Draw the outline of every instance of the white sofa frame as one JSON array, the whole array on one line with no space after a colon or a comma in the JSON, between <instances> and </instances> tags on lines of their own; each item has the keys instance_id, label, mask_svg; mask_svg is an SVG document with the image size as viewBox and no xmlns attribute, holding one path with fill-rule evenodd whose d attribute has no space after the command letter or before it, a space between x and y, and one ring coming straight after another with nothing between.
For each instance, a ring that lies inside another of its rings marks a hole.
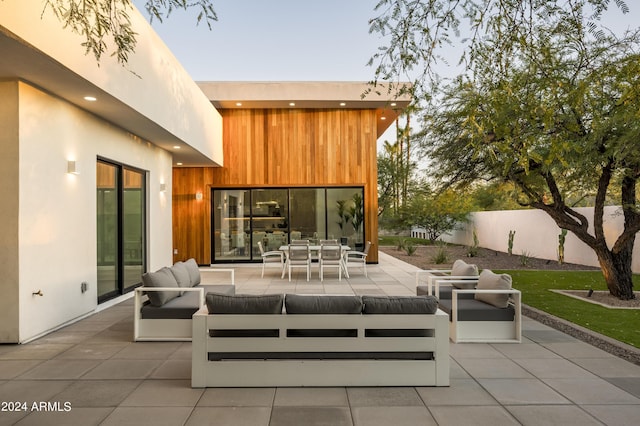
<instances>
[{"instance_id":1,"label":"white sofa frame","mask_svg":"<svg viewBox=\"0 0 640 426\"><path fill-rule=\"evenodd\" d=\"M192 387L266 387L289 386L449 386L449 356L448 315L440 310L430 315L371 315L365 314L343 315L324 314L310 315L209 315L205 306L193 316L192 370ZM286 352L396 352L401 351L420 352L424 351L433 352L432 360L362 359L253 359L209 361L208 352ZM287 337L287 329L357 329L357 337ZM365 337L365 329L434 329L434 337ZM279 337L211 337L208 330L260 330L279 329Z\"/></svg>"},{"instance_id":2,"label":"white sofa frame","mask_svg":"<svg viewBox=\"0 0 640 426\"><path fill-rule=\"evenodd\" d=\"M416 288L421 284L422 280L426 281L429 295L433 295L437 298L439 298L439 285L435 282L439 281L444 283L451 280L456 281L464 281L469 280L477 282L479 275L473 276L451 276L451 270L439 269L433 269L431 270L421 270L416 272Z\"/></svg>"},{"instance_id":3,"label":"white sofa frame","mask_svg":"<svg viewBox=\"0 0 640 426\"><path fill-rule=\"evenodd\" d=\"M141 286L134 289L134 341L192 341L192 328L191 319L176 319L172 318L162 319L142 319L141 310L144 302L148 299L145 293L155 291L168 291L199 292L199 301L198 308L204 306L205 302L204 288L199 286L191 287L147 287ZM220 284L220 280L216 277L220 273L228 273L230 278L230 284L235 286L235 273L234 269L213 268L199 268L201 279L201 285L213 285ZM224 284L229 285L226 281Z\"/></svg>"}]
</instances>

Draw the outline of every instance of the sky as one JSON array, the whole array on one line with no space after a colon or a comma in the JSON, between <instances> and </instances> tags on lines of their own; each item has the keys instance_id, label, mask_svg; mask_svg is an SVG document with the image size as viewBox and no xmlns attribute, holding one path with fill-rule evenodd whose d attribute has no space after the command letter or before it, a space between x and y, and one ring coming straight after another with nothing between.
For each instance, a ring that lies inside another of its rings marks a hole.
<instances>
[{"instance_id":1,"label":"sky","mask_svg":"<svg viewBox=\"0 0 640 426\"><path fill-rule=\"evenodd\" d=\"M378 34L369 34L368 20L374 16L374 7L378 0L324 0L320 1L298 0L212 0L219 19L210 31L205 23L196 24L196 11L176 11L162 23L154 19L152 26L195 81L371 81L375 70L365 64L381 44ZM144 0L134 0L135 4L144 15Z\"/></svg>"}]
</instances>

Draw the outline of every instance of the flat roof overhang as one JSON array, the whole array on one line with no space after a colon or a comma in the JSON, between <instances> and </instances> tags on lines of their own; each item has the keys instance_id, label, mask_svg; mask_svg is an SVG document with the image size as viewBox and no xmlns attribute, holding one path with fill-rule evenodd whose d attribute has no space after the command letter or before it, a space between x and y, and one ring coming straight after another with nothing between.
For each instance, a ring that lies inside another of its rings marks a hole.
<instances>
[{"instance_id":1,"label":"flat roof overhang","mask_svg":"<svg viewBox=\"0 0 640 426\"><path fill-rule=\"evenodd\" d=\"M379 84L375 87L363 82L226 82L200 81L197 84L212 103L216 109L261 109L265 108L304 109L376 109L377 123L377 137L380 137L410 103L412 97L407 93L399 93L393 86L390 90L388 85ZM407 87L409 83L401 83Z\"/></svg>"},{"instance_id":2,"label":"flat roof overhang","mask_svg":"<svg viewBox=\"0 0 640 426\"><path fill-rule=\"evenodd\" d=\"M216 162L188 144L183 140L126 103L81 76L11 32L0 25L0 51L2 55L0 62L0 81L21 81L62 99L160 147L172 153L174 163L182 163L186 166L220 166ZM88 95L96 97L98 101L90 102L83 98ZM181 146L180 151L173 148L177 145Z\"/></svg>"}]
</instances>

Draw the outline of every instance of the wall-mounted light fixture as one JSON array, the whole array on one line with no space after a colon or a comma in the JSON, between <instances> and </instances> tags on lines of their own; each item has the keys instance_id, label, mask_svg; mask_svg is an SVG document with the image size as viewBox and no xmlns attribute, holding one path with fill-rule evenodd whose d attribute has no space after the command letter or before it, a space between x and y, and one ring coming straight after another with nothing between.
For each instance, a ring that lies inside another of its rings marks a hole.
<instances>
[{"instance_id":1,"label":"wall-mounted light fixture","mask_svg":"<svg viewBox=\"0 0 640 426\"><path fill-rule=\"evenodd\" d=\"M166 192L166 184L164 183L160 183L160 192Z\"/></svg>"},{"instance_id":2,"label":"wall-mounted light fixture","mask_svg":"<svg viewBox=\"0 0 640 426\"><path fill-rule=\"evenodd\" d=\"M68 160L67 165L67 173L72 174L78 175L79 173L78 167L77 166L77 162L74 160Z\"/></svg>"},{"instance_id":3,"label":"wall-mounted light fixture","mask_svg":"<svg viewBox=\"0 0 640 426\"><path fill-rule=\"evenodd\" d=\"M203 195L202 192L198 192L195 194L195 198L197 201L201 201L203 199Z\"/></svg>"}]
</instances>

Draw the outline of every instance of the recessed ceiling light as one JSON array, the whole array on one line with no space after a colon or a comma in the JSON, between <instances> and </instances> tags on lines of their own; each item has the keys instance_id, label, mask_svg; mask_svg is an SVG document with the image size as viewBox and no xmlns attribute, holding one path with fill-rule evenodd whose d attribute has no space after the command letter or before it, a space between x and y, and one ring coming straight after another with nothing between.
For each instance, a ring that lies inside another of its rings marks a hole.
<instances>
[{"instance_id":1,"label":"recessed ceiling light","mask_svg":"<svg viewBox=\"0 0 640 426\"><path fill-rule=\"evenodd\" d=\"M91 102L97 101L97 98L93 96L86 96L85 95L84 100Z\"/></svg>"},{"instance_id":2,"label":"recessed ceiling light","mask_svg":"<svg viewBox=\"0 0 640 426\"><path fill-rule=\"evenodd\" d=\"M177 166L181 166L184 164L181 162L177 162L176 164Z\"/></svg>"},{"instance_id":3,"label":"recessed ceiling light","mask_svg":"<svg viewBox=\"0 0 640 426\"><path fill-rule=\"evenodd\" d=\"M344 102L342 102L338 105L342 106L346 106L346 103Z\"/></svg>"},{"instance_id":4,"label":"recessed ceiling light","mask_svg":"<svg viewBox=\"0 0 640 426\"><path fill-rule=\"evenodd\" d=\"M293 106L291 107L295 106L295 103L294 102L290 102L289 105L289 106Z\"/></svg>"},{"instance_id":5,"label":"recessed ceiling light","mask_svg":"<svg viewBox=\"0 0 640 426\"><path fill-rule=\"evenodd\" d=\"M178 145L174 145L173 148L175 149L179 149L182 148Z\"/></svg>"},{"instance_id":6,"label":"recessed ceiling light","mask_svg":"<svg viewBox=\"0 0 640 426\"><path fill-rule=\"evenodd\" d=\"M236 106L239 106L237 107L242 106L242 103L240 102L236 102Z\"/></svg>"},{"instance_id":7,"label":"recessed ceiling light","mask_svg":"<svg viewBox=\"0 0 640 426\"><path fill-rule=\"evenodd\" d=\"M390 104L392 107L398 106L396 105L398 104L394 102Z\"/></svg>"},{"instance_id":8,"label":"recessed ceiling light","mask_svg":"<svg viewBox=\"0 0 640 426\"><path fill-rule=\"evenodd\" d=\"M386 120L386 118L387 117L383 116L382 115L381 120Z\"/></svg>"}]
</instances>

